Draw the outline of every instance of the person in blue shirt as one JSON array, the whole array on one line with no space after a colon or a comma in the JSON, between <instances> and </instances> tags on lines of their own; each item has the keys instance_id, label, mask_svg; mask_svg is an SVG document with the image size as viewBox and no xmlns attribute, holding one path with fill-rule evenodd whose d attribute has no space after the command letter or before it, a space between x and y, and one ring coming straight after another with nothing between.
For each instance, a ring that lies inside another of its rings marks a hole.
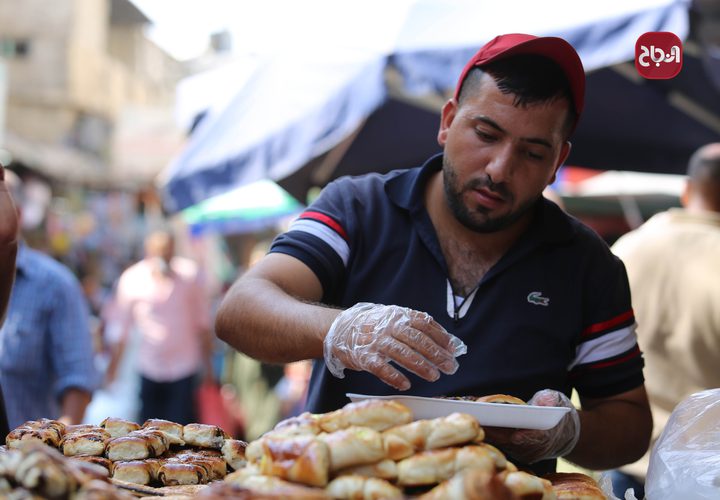
<instances>
[{"instance_id":1,"label":"person in blue shirt","mask_svg":"<svg viewBox=\"0 0 720 500\"><path fill-rule=\"evenodd\" d=\"M98 382L98 376L94 368L91 336L88 324L88 309L78 282L69 269L48 256L29 248L21 242L18 246L15 275L5 321L0 328L0 383L4 396L9 428L14 428L28 420L43 418L59 419L69 424L81 424L85 409ZM22 187L18 177L5 171L11 193L17 207L17 220L21 219Z\"/></svg>"},{"instance_id":2,"label":"person in blue shirt","mask_svg":"<svg viewBox=\"0 0 720 500\"><path fill-rule=\"evenodd\" d=\"M309 412L326 412L345 405L347 392L383 395L455 396L506 393L540 405L572 408L557 426L547 431L491 428L487 438L520 464L529 464L537 474L555 469L555 458L562 456L586 468L605 469L633 461L647 450L652 425L642 373L643 361L637 345L627 277L623 265L594 232L541 196L570 152L570 138L584 105L585 73L576 51L560 38L513 34L498 36L480 49L464 68L454 96L443 107L437 140L444 151L417 168L336 180L325 188L316 201L274 242L268 254L235 283L226 296L215 320L217 335L244 353L268 363L315 359L307 405ZM582 407L577 410L568 399L576 388Z\"/></svg>"},{"instance_id":3,"label":"person in blue shirt","mask_svg":"<svg viewBox=\"0 0 720 500\"><path fill-rule=\"evenodd\" d=\"M15 273L15 266L18 242L18 221L16 209L10 195L9 189L5 182L5 168L0 164L0 327L3 322L6 314ZM0 385L0 440L3 440L9 431L2 390Z\"/></svg>"}]
</instances>

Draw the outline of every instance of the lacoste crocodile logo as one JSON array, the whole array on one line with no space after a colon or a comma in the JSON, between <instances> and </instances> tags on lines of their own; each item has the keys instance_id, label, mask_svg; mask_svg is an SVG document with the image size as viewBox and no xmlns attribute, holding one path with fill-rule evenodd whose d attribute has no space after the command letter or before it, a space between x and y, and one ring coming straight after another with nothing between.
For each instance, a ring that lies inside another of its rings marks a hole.
<instances>
[{"instance_id":1,"label":"lacoste crocodile logo","mask_svg":"<svg viewBox=\"0 0 720 500\"><path fill-rule=\"evenodd\" d=\"M542 296L542 292L536 291L530 293L527 297L527 301L532 304L537 305L545 306L549 306L550 298Z\"/></svg>"}]
</instances>

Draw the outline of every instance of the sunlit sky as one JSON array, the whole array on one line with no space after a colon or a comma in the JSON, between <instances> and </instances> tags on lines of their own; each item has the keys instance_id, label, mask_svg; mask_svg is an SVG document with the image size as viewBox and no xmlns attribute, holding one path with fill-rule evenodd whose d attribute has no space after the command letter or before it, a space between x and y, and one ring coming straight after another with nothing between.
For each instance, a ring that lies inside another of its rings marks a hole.
<instances>
[{"instance_id":1,"label":"sunlit sky","mask_svg":"<svg viewBox=\"0 0 720 500\"><path fill-rule=\"evenodd\" d=\"M335 33L345 40L353 38L375 46L384 44L390 41L377 39L378 33L389 32L382 27L400 23L407 8L415 0L364 0L362 4L337 0L131 0L154 22L148 31L148 36L175 57L182 60L198 56L208 47L210 33L225 30L231 31L235 51L252 53L280 51L289 44L309 44L321 37L326 40ZM373 26L373 36L368 36L367 26Z\"/></svg>"},{"instance_id":2,"label":"sunlit sky","mask_svg":"<svg viewBox=\"0 0 720 500\"><path fill-rule=\"evenodd\" d=\"M394 39L410 8L419 5L426 15L423 32L418 35L428 39L468 36L475 31L489 28L490 23L495 32L536 32L539 22L547 29L575 24L585 18L597 20L627 11L630 6L640 9L667 3L671 0L606 0L596 4L590 9L575 0L509 0L505 2L493 2L487 0L190 0L131 0L155 23L148 31L149 37L178 59L183 60L198 56L207 49L211 33L224 30L231 31L234 51L241 53L277 53L289 47L324 47L338 45L365 50L388 50L393 44ZM452 33L436 33L432 25L455 7L464 6L483 15L461 20Z\"/></svg>"}]
</instances>

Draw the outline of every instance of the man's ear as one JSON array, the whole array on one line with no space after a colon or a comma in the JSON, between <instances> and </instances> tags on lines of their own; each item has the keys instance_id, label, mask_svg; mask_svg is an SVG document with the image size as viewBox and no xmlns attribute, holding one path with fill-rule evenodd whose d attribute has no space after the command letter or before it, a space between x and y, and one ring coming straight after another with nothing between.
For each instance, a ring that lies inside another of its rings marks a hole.
<instances>
[{"instance_id":1,"label":"man's ear","mask_svg":"<svg viewBox=\"0 0 720 500\"><path fill-rule=\"evenodd\" d=\"M564 164L568 157L572 148L572 145L570 141L566 141L562 147L558 160L556 164L551 178L548 185L555 182L557 173L560 167Z\"/></svg>"},{"instance_id":2,"label":"man's ear","mask_svg":"<svg viewBox=\"0 0 720 500\"><path fill-rule=\"evenodd\" d=\"M447 136L449 128L453 121L456 115L458 107L457 101L454 98L447 101L443 107L441 113L441 119L440 126L437 138L438 143L440 146L444 146L447 140Z\"/></svg>"},{"instance_id":3,"label":"man's ear","mask_svg":"<svg viewBox=\"0 0 720 500\"><path fill-rule=\"evenodd\" d=\"M680 196L680 200L681 204L684 208L688 207L691 199L693 186L689 180L687 180Z\"/></svg>"}]
</instances>

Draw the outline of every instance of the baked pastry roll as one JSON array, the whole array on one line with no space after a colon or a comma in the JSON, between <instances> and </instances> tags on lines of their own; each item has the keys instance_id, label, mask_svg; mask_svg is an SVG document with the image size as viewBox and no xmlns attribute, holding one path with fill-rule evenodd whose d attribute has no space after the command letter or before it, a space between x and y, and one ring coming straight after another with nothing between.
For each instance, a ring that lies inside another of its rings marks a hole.
<instances>
[{"instance_id":1,"label":"baked pastry roll","mask_svg":"<svg viewBox=\"0 0 720 500\"><path fill-rule=\"evenodd\" d=\"M159 481L159 473L160 467L168 461L166 459L154 458L149 458L143 461L148 465L152 483Z\"/></svg>"},{"instance_id":2,"label":"baked pastry roll","mask_svg":"<svg viewBox=\"0 0 720 500\"><path fill-rule=\"evenodd\" d=\"M509 468L513 468L513 470L517 470L514 465L507 461L506 457L499 449L494 446L487 443L481 442L483 443L478 443L474 446L484 449L489 453L493 460L495 464L496 471L508 470Z\"/></svg>"},{"instance_id":3,"label":"baked pastry roll","mask_svg":"<svg viewBox=\"0 0 720 500\"><path fill-rule=\"evenodd\" d=\"M100 480L92 480L80 486L82 487L72 496L73 500L135 500L136 497L117 488L108 482Z\"/></svg>"},{"instance_id":4,"label":"baked pastry roll","mask_svg":"<svg viewBox=\"0 0 720 500\"><path fill-rule=\"evenodd\" d=\"M38 428L51 429L55 430L58 435L61 436L65 433L66 425L58 420L54 420L45 418L43 418L33 421L29 421L22 425L29 426L34 428Z\"/></svg>"},{"instance_id":5,"label":"baked pastry roll","mask_svg":"<svg viewBox=\"0 0 720 500\"><path fill-rule=\"evenodd\" d=\"M108 433L82 432L76 432L64 435L59 447L60 451L66 456L76 456L80 455L91 456L100 456L104 454L106 445L108 441Z\"/></svg>"},{"instance_id":6,"label":"baked pastry roll","mask_svg":"<svg viewBox=\"0 0 720 500\"><path fill-rule=\"evenodd\" d=\"M158 478L161 483L166 486L204 484L208 482L208 475L206 469L196 464L177 462L167 462L160 467L158 474Z\"/></svg>"},{"instance_id":7,"label":"baked pastry roll","mask_svg":"<svg viewBox=\"0 0 720 500\"><path fill-rule=\"evenodd\" d=\"M510 395L502 394L492 394L494 395L489 395L478 397L476 401L479 402L495 403L504 404L515 404L526 405L527 403L521 399Z\"/></svg>"},{"instance_id":8,"label":"baked pastry roll","mask_svg":"<svg viewBox=\"0 0 720 500\"><path fill-rule=\"evenodd\" d=\"M321 430L319 422L323 415L317 415L307 412L301 414L278 422L273 429L267 434L278 435L316 435L323 431Z\"/></svg>"},{"instance_id":9,"label":"baked pastry roll","mask_svg":"<svg viewBox=\"0 0 720 500\"><path fill-rule=\"evenodd\" d=\"M473 445L460 448L449 448L422 452L398 462L398 484L405 486L418 486L435 484L450 478L459 471L470 468L482 469L494 473L495 469L495 463L490 453L486 449Z\"/></svg>"},{"instance_id":10,"label":"baked pastry roll","mask_svg":"<svg viewBox=\"0 0 720 500\"><path fill-rule=\"evenodd\" d=\"M146 440L149 444L151 448L151 457L156 457L160 456L168 450L169 446L167 438L165 433L161 431L150 429L141 429L141 430L130 432L127 437L138 437Z\"/></svg>"},{"instance_id":11,"label":"baked pastry roll","mask_svg":"<svg viewBox=\"0 0 720 500\"><path fill-rule=\"evenodd\" d=\"M313 436L297 436L284 438L264 437L250 443L246 450L246 458L252 463L256 464L261 474L269 475L312 486L323 486L327 485L330 459L330 454L327 444Z\"/></svg>"},{"instance_id":12,"label":"baked pastry roll","mask_svg":"<svg viewBox=\"0 0 720 500\"><path fill-rule=\"evenodd\" d=\"M115 479L136 484L145 485L151 484L152 476L150 467L146 462L137 460L130 461L114 462L112 469L112 477Z\"/></svg>"},{"instance_id":13,"label":"baked pastry roll","mask_svg":"<svg viewBox=\"0 0 720 500\"><path fill-rule=\"evenodd\" d=\"M239 469L247 463L245 456L245 450L248 444L247 442L241 440L229 439L225 439L221 448L222 455L227 464L235 470Z\"/></svg>"},{"instance_id":14,"label":"baked pastry roll","mask_svg":"<svg viewBox=\"0 0 720 500\"><path fill-rule=\"evenodd\" d=\"M389 480L393 481L397 479L398 474L396 462L390 459L384 459L376 463L351 466L340 470L336 472L335 476L350 475L358 475L366 477L372 477Z\"/></svg>"},{"instance_id":15,"label":"baked pastry roll","mask_svg":"<svg viewBox=\"0 0 720 500\"><path fill-rule=\"evenodd\" d=\"M498 475L487 470L470 468L459 472L450 479L443 482L418 498L418 500L483 500L487 499L500 500L516 500L520 498L509 489Z\"/></svg>"},{"instance_id":16,"label":"baked pastry roll","mask_svg":"<svg viewBox=\"0 0 720 500\"><path fill-rule=\"evenodd\" d=\"M107 433L108 438L112 437L107 432L107 431L99 426L88 424L79 424L75 425L69 425L65 426L65 430L64 435L75 433L91 432L102 433Z\"/></svg>"},{"instance_id":17,"label":"baked pastry roll","mask_svg":"<svg viewBox=\"0 0 720 500\"><path fill-rule=\"evenodd\" d=\"M140 429L140 427L137 423L119 418L109 417L100 422L100 427L104 428L108 432L109 432L112 438L122 437L128 435L129 433Z\"/></svg>"},{"instance_id":18,"label":"baked pastry roll","mask_svg":"<svg viewBox=\"0 0 720 500\"><path fill-rule=\"evenodd\" d=\"M150 429L162 431L167 435L169 444L174 444L182 446L185 444L183 437L183 425L163 419L147 419L142 426L142 429Z\"/></svg>"},{"instance_id":19,"label":"baked pastry roll","mask_svg":"<svg viewBox=\"0 0 720 500\"><path fill-rule=\"evenodd\" d=\"M370 428L353 426L336 432L320 434L317 438L327 444L330 456L330 472L354 465L375 463L386 458L382 435L377 431Z\"/></svg>"},{"instance_id":20,"label":"baked pastry roll","mask_svg":"<svg viewBox=\"0 0 720 500\"><path fill-rule=\"evenodd\" d=\"M597 482L590 476L580 473L552 473L544 476L544 478L550 481L554 492L558 500L596 500L605 499L606 497Z\"/></svg>"},{"instance_id":21,"label":"baked pastry roll","mask_svg":"<svg viewBox=\"0 0 720 500\"><path fill-rule=\"evenodd\" d=\"M224 440L230 438L220 427L212 425L194 423L183 426L183 437L186 444L191 446L195 446L218 449L222 447Z\"/></svg>"},{"instance_id":22,"label":"baked pastry roll","mask_svg":"<svg viewBox=\"0 0 720 500\"><path fill-rule=\"evenodd\" d=\"M104 469L105 475L110 476L111 473L112 463L109 459L99 456L73 456L72 459L75 462L81 462L85 464L91 464Z\"/></svg>"},{"instance_id":23,"label":"baked pastry roll","mask_svg":"<svg viewBox=\"0 0 720 500\"><path fill-rule=\"evenodd\" d=\"M540 500L556 500L556 496L552 484L549 480L541 478L523 471L516 471L514 472L502 473L500 476L503 480L506 486L516 495L521 498L536 498Z\"/></svg>"},{"instance_id":24,"label":"baked pastry roll","mask_svg":"<svg viewBox=\"0 0 720 500\"><path fill-rule=\"evenodd\" d=\"M219 480L224 478L227 474L227 465L225 460L220 456L207 455L202 453L191 451L184 451L166 460L169 462L190 463L198 465L205 469L210 480Z\"/></svg>"},{"instance_id":25,"label":"baked pastry roll","mask_svg":"<svg viewBox=\"0 0 720 500\"><path fill-rule=\"evenodd\" d=\"M326 490L331 497L335 499L369 500L374 499L401 499L405 498L403 492L399 489L385 480L376 478L370 478L358 475L345 475L333 479L328 485Z\"/></svg>"},{"instance_id":26,"label":"baked pastry roll","mask_svg":"<svg viewBox=\"0 0 720 500\"><path fill-rule=\"evenodd\" d=\"M31 442L48 445L54 448L58 446L62 438L57 431L51 428L35 428L28 426L21 426L8 433L5 441L8 448L14 449L18 449L25 443Z\"/></svg>"},{"instance_id":27,"label":"baked pastry roll","mask_svg":"<svg viewBox=\"0 0 720 500\"><path fill-rule=\"evenodd\" d=\"M394 427L383 432L383 437L388 457L397 460L408 457L418 451L440 448L467 443L478 439L480 435L484 438L484 432L475 417L462 413L453 413L447 416L434 419L418 420L407 424Z\"/></svg>"},{"instance_id":28,"label":"baked pastry roll","mask_svg":"<svg viewBox=\"0 0 720 500\"><path fill-rule=\"evenodd\" d=\"M20 486L31 490L44 497L53 498L65 498L71 492L76 490L80 480L86 477L78 471L74 473L64 466L66 462L63 457L58 451L43 445L23 447L23 455L16 468L15 475L15 482Z\"/></svg>"},{"instance_id":29,"label":"baked pastry roll","mask_svg":"<svg viewBox=\"0 0 720 500\"><path fill-rule=\"evenodd\" d=\"M153 452L150 442L145 437L135 436L124 436L112 439L106 444L105 456L112 461L122 461L141 460L150 457Z\"/></svg>"},{"instance_id":30,"label":"baked pastry roll","mask_svg":"<svg viewBox=\"0 0 720 500\"><path fill-rule=\"evenodd\" d=\"M244 487L255 493L259 494L258 498L265 498L268 494L273 498L287 498L309 500L328 500L331 498L324 489L308 487L292 483L277 477L262 475L247 475L240 477L236 477L229 482Z\"/></svg>"},{"instance_id":31,"label":"baked pastry roll","mask_svg":"<svg viewBox=\"0 0 720 500\"><path fill-rule=\"evenodd\" d=\"M378 431L382 431L398 425L406 424L412 421L412 411L404 405L393 400L386 400L371 399L347 404L341 409L318 416L318 422L322 430L326 432L332 432L352 426L368 427Z\"/></svg>"}]
</instances>

